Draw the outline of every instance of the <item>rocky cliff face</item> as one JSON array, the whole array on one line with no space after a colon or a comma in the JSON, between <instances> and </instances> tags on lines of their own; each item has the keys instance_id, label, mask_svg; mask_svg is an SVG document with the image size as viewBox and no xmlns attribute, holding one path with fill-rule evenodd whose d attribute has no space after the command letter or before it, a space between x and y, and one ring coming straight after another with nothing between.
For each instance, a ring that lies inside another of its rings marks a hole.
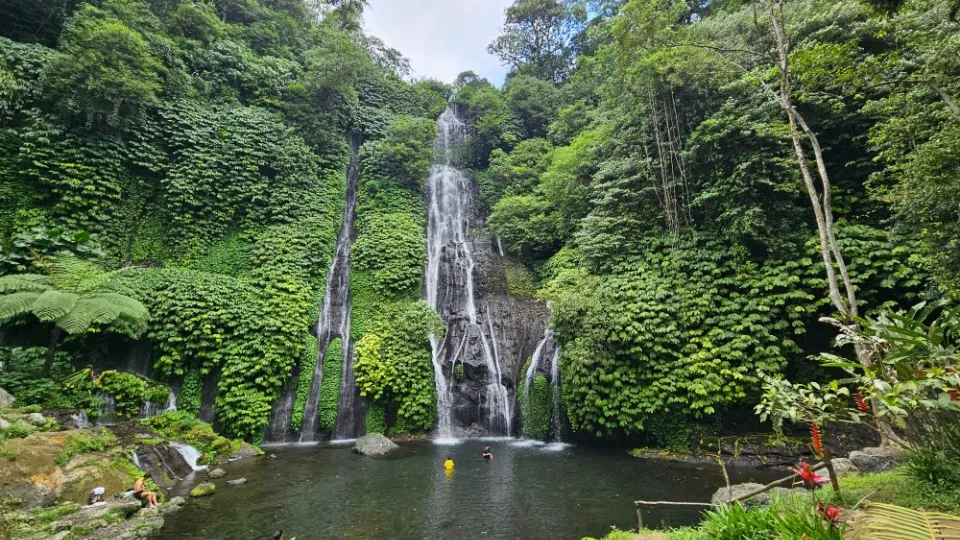
<instances>
[{"instance_id":1,"label":"rocky cliff face","mask_svg":"<svg viewBox=\"0 0 960 540\"><path fill-rule=\"evenodd\" d=\"M523 384L524 376L522 370L526 360L530 358L543 335L548 317L546 305L531 298L512 297L507 289L505 272L506 260L499 253L495 239L480 231L473 239L475 263L475 296L478 307L478 319L484 322L471 332L462 313L455 319L448 320L448 338L459 344L467 334L462 380L458 380L453 387L453 424L455 429L466 435L518 435L520 431L520 412L517 403L517 390ZM500 432L497 427L489 425L491 401L484 394L490 379L483 359L482 340L492 343L497 353L503 383L508 393L512 418L510 433Z\"/></svg>"}]
</instances>

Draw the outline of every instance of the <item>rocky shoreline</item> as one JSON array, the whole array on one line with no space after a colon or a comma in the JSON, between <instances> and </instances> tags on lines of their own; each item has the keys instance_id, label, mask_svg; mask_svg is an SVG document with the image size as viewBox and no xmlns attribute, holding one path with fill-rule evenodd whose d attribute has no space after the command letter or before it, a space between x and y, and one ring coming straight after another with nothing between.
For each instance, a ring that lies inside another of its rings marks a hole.
<instances>
[{"instance_id":1,"label":"rocky shoreline","mask_svg":"<svg viewBox=\"0 0 960 540\"><path fill-rule=\"evenodd\" d=\"M245 443L219 438L210 443L229 449L229 453L208 451L205 455L185 442L161 435L144 422L132 421L105 428L76 429L51 419L69 416L2 408L0 412L0 505L0 531L8 533L10 538L71 540L78 539L101 539L122 540L149 536L163 527L165 519L177 513L188 502L182 497L169 497L175 493L185 493L193 488L197 496L207 496L215 492L214 479L236 486L245 484L245 478L228 478L229 463L263 454L260 449ZM131 495L133 483L144 472L150 472L155 484L150 489L160 492L162 504L158 509L149 509ZM105 501L87 506L87 498L94 487L105 487ZM191 427L191 437L210 437L212 431L207 424ZM195 463L198 459L208 461L213 471ZM32 430L19 426L32 425Z\"/></svg>"}]
</instances>

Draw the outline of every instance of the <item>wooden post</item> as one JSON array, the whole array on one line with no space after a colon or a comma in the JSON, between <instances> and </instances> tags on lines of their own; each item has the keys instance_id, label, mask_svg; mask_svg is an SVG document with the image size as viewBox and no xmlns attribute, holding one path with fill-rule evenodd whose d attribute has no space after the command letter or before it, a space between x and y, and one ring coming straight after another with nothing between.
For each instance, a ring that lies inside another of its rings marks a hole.
<instances>
[{"instance_id":1,"label":"wooden post","mask_svg":"<svg viewBox=\"0 0 960 540\"><path fill-rule=\"evenodd\" d=\"M641 512L641 506L638 504L635 505L638 522L638 533L642 531L643 529L643 522Z\"/></svg>"}]
</instances>

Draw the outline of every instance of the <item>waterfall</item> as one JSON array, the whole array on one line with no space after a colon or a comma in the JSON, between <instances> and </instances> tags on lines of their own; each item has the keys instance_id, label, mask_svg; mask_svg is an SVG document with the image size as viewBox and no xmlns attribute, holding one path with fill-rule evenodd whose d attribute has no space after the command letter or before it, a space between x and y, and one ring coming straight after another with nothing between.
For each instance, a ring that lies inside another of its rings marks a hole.
<instances>
[{"instance_id":1,"label":"waterfall","mask_svg":"<svg viewBox=\"0 0 960 540\"><path fill-rule=\"evenodd\" d=\"M72 415L71 418L73 422L76 429L85 429L89 428L89 424L88 417L86 410L80 409L76 415Z\"/></svg>"},{"instance_id":2,"label":"waterfall","mask_svg":"<svg viewBox=\"0 0 960 540\"><path fill-rule=\"evenodd\" d=\"M177 395L172 389L168 395L168 398L166 406L162 412L172 412L177 411Z\"/></svg>"},{"instance_id":3,"label":"waterfall","mask_svg":"<svg viewBox=\"0 0 960 540\"><path fill-rule=\"evenodd\" d=\"M353 137L350 164L348 170L343 224L337 242L336 250L328 273L323 303L316 329L319 353L305 406L300 442L310 442L318 439L319 405L322 382L324 358L330 343L338 337L342 339L344 355L342 373L341 399L334 436L345 432L349 436L356 436L358 430L363 428L363 415L356 410L363 407L354 381L353 368L353 345L350 339L351 313L350 284L350 253L352 245L356 238L355 229L357 185L358 174L357 157L359 146L359 137Z\"/></svg>"},{"instance_id":4,"label":"waterfall","mask_svg":"<svg viewBox=\"0 0 960 540\"><path fill-rule=\"evenodd\" d=\"M167 412L177 411L176 403L177 395L171 390L168 395L167 400L163 408L151 401L145 401L141 408L139 418L147 418Z\"/></svg>"},{"instance_id":5,"label":"waterfall","mask_svg":"<svg viewBox=\"0 0 960 540\"><path fill-rule=\"evenodd\" d=\"M552 385L552 412L551 416L552 434L552 442L561 442L561 434L562 426L560 397L561 392L559 366L561 351L559 346L556 346L554 352L551 362L550 375L550 381Z\"/></svg>"},{"instance_id":6,"label":"waterfall","mask_svg":"<svg viewBox=\"0 0 960 540\"><path fill-rule=\"evenodd\" d=\"M97 394L97 397L103 400L103 404L98 409L98 413L96 421L96 426L112 426L116 424L116 407L114 397L102 392Z\"/></svg>"},{"instance_id":7,"label":"waterfall","mask_svg":"<svg viewBox=\"0 0 960 540\"><path fill-rule=\"evenodd\" d=\"M503 375L492 320L487 313L486 325L489 336L485 334L475 296L473 238L470 230L474 215L475 188L471 180L452 165L455 146L467 136L467 128L449 107L438 119L434 162L428 182L428 262L425 274L425 300L446 320L447 332L443 342L431 336L431 342L438 406L437 435L439 439L454 439L453 429L455 370L458 362L485 369L485 385L481 403L485 404L487 414L485 420L488 434L510 435L512 431L512 408L507 389L503 383ZM479 342L480 348L468 346Z\"/></svg>"},{"instance_id":8,"label":"waterfall","mask_svg":"<svg viewBox=\"0 0 960 540\"><path fill-rule=\"evenodd\" d=\"M174 441L169 441L169 447L177 451L190 467L194 471L205 470L209 467L205 465L201 466L196 463L202 455L197 449L187 444Z\"/></svg>"}]
</instances>

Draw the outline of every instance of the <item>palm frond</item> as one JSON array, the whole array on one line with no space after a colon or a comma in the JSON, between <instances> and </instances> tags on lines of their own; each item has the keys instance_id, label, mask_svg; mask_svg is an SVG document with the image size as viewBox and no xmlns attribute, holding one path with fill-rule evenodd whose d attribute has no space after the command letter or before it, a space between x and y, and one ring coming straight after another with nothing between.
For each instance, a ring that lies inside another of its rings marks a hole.
<instances>
[{"instance_id":1,"label":"palm frond","mask_svg":"<svg viewBox=\"0 0 960 540\"><path fill-rule=\"evenodd\" d=\"M875 503L867 507L865 516L857 521L852 538L880 540L960 540L960 517L941 513L925 512L888 504Z\"/></svg>"},{"instance_id":2,"label":"palm frond","mask_svg":"<svg viewBox=\"0 0 960 540\"><path fill-rule=\"evenodd\" d=\"M51 288L51 282L49 277L37 274L16 274L0 277L0 293L7 293L29 291L41 292Z\"/></svg>"},{"instance_id":3,"label":"palm frond","mask_svg":"<svg viewBox=\"0 0 960 540\"><path fill-rule=\"evenodd\" d=\"M40 297L41 293L33 291L25 291L23 292L17 292L0 297L0 321L6 321L18 316L31 312L35 302Z\"/></svg>"},{"instance_id":4,"label":"palm frond","mask_svg":"<svg viewBox=\"0 0 960 540\"><path fill-rule=\"evenodd\" d=\"M78 295L71 293L66 293L54 290L47 290L41 294L32 307L33 314L39 319L44 322L52 322L62 317L73 310L79 299Z\"/></svg>"}]
</instances>

